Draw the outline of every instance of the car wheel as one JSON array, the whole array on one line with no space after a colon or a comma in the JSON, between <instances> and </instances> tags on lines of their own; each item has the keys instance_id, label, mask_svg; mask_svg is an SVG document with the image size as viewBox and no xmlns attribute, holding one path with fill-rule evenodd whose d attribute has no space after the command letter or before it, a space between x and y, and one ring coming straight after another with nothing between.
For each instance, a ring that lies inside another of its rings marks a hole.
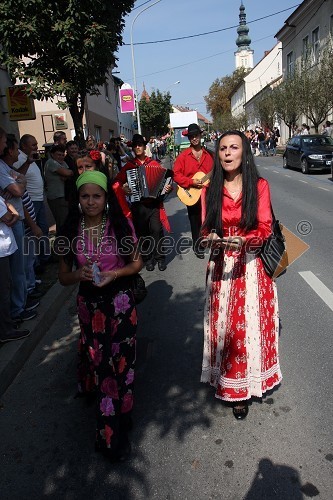
<instances>
[{"instance_id":1,"label":"car wheel","mask_svg":"<svg viewBox=\"0 0 333 500\"><path fill-rule=\"evenodd\" d=\"M288 164L287 159L284 155L283 158L283 168L286 169L288 168Z\"/></svg>"},{"instance_id":2,"label":"car wheel","mask_svg":"<svg viewBox=\"0 0 333 500\"><path fill-rule=\"evenodd\" d=\"M309 174L309 167L306 159L304 157L301 161L301 170L303 174Z\"/></svg>"}]
</instances>

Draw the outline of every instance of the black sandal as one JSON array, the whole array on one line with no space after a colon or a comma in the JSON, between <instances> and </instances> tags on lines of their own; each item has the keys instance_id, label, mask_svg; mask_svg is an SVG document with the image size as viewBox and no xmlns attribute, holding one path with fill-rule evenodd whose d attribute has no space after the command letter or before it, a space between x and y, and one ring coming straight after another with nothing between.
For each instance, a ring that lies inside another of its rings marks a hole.
<instances>
[{"instance_id":1,"label":"black sandal","mask_svg":"<svg viewBox=\"0 0 333 500\"><path fill-rule=\"evenodd\" d=\"M233 413L234 417L238 420L242 420L245 419L248 414L248 410L249 410L247 401L245 404L241 406L236 404L233 408Z\"/></svg>"}]
</instances>

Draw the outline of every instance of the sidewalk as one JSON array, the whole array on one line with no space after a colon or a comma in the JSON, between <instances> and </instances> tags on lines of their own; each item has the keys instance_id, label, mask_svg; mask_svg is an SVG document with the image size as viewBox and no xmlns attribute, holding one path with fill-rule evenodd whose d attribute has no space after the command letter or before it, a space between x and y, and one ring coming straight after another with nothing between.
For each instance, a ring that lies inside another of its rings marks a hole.
<instances>
[{"instance_id":1,"label":"sidewalk","mask_svg":"<svg viewBox=\"0 0 333 500\"><path fill-rule=\"evenodd\" d=\"M0 398L18 374L33 351L41 339L48 330L56 318L58 313L75 289L75 285L68 287L64 287L56 281L56 273L54 279L55 282L41 298L37 316L32 320L23 323L20 328L27 328L32 332L28 337L19 341L14 341L6 343L0 345ZM50 286L50 281L45 281L43 285L45 287ZM53 267L52 272L56 272L57 265L49 264Z\"/></svg>"}]
</instances>

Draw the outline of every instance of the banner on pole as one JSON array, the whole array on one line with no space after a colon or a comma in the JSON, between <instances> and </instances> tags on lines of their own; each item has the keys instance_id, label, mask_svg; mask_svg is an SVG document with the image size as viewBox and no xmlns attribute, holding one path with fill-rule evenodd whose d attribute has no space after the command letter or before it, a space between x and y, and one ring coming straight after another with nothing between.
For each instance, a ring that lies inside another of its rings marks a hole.
<instances>
[{"instance_id":1,"label":"banner on pole","mask_svg":"<svg viewBox=\"0 0 333 500\"><path fill-rule=\"evenodd\" d=\"M121 113L135 112L135 103L134 90L131 88L121 88L119 91L119 96Z\"/></svg>"}]
</instances>

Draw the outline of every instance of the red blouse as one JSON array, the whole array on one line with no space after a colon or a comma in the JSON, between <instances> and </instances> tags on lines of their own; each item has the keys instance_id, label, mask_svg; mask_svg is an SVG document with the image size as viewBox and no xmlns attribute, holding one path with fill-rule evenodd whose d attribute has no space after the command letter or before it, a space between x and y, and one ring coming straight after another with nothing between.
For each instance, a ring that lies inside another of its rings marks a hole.
<instances>
[{"instance_id":1,"label":"red blouse","mask_svg":"<svg viewBox=\"0 0 333 500\"><path fill-rule=\"evenodd\" d=\"M246 233L244 229L239 228L241 217L242 196L241 195L234 201L225 187L224 187L222 213L222 223L224 236L241 236L248 240L254 238L264 240L268 238L272 231L272 219L271 206L270 189L267 180L260 178L258 181L258 227ZM204 220L206 213L206 202L202 203L203 208L202 213L202 221ZM203 198L206 199L207 188L204 188Z\"/></svg>"}]
</instances>

